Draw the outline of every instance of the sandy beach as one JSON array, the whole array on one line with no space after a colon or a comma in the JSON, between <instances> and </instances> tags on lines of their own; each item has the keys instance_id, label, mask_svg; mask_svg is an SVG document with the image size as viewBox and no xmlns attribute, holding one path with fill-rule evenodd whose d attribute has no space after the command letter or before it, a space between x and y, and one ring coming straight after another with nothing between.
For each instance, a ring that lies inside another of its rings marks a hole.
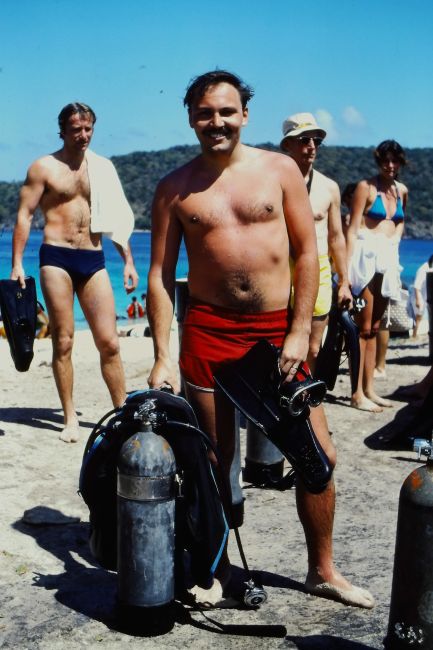
<instances>
[{"instance_id":1,"label":"sandy beach","mask_svg":"<svg viewBox=\"0 0 433 650\"><path fill-rule=\"evenodd\" d=\"M139 638L118 631L113 613L116 590L116 575L98 568L88 549L88 509L77 492L83 448L92 427L112 405L100 374L98 356L88 330L76 333L74 353L76 403L83 432L82 439L76 444L65 444L58 439L62 418L50 365L51 340L35 341L35 356L28 373L15 372L6 340L0 340L0 379L2 387L0 406L1 487L0 598L0 648L41 649L96 647L167 648L223 648L380 649L387 629L399 491L404 478L417 466L416 455L404 445L376 445L380 432L389 438L395 418L399 427L415 412L404 402L393 400L393 406L377 416L349 408L349 383L346 365L327 401L326 410L338 453L338 466L335 473L337 500L334 539L336 564L353 583L369 588L378 601L371 611L348 607L306 594L302 587L306 570L306 551L302 529L297 517L293 489L283 493L244 486L245 523L241 531L245 552L252 568L260 573L270 600L259 610L191 611L179 605L174 630L157 638ZM386 380L377 381L378 393L389 396L398 386L415 382L424 376L429 365L427 338L417 339L391 339ZM154 355L150 338L120 338L128 390L144 388ZM230 546L233 565L242 566L232 539ZM177 331L173 326L172 351L177 356Z\"/></svg>"}]
</instances>

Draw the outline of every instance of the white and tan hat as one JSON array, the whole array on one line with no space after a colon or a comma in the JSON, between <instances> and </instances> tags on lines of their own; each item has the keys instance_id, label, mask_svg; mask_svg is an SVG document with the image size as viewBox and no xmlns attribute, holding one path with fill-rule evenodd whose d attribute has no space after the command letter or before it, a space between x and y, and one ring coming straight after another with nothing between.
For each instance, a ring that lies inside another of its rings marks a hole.
<instances>
[{"instance_id":1,"label":"white and tan hat","mask_svg":"<svg viewBox=\"0 0 433 650\"><path fill-rule=\"evenodd\" d=\"M315 132L319 137L326 138L326 131L318 126L314 116L310 113L298 113L289 117L283 122L282 129L284 138L281 140L280 147L287 138L295 137L306 133Z\"/></svg>"}]
</instances>

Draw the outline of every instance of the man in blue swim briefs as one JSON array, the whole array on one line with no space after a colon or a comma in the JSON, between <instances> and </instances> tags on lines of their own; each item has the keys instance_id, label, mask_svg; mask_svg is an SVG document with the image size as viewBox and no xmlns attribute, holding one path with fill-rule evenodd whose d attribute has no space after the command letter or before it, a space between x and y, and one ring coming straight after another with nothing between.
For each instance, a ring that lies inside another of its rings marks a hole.
<instances>
[{"instance_id":1,"label":"man in blue swim briefs","mask_svg":"<svg viewBox=\"0 0 433 650\"><path fill-rule=\"evenodd\" d=\"M155 362L148 379L152 389L168 384L179 389L177 369L170 359L169 342L174 309L175 272L181 240L185 241L189 264L188 284L190 301L182 328L180 366L188 398L196 413L201 427L218 446L223 472L229 472L234 449L234 409L221 392L216 389L213 376L221 364L241 357L262 337L281 347L280 368L286 382L294 378L299 365L307 358L312 315L318 287L319 267L314 221L303 177L294 161L283 155L241 144L241 131L248 121L248 102L253 93L236 75L221 69L198 76L189 86L183 101L188 110L189 122L199 141L202 152L187 164L175 170L160 182L155 194L152 218L152 252L147 295L148 318L154 342ZM372 607L374 602L368 591L352 586L335 567L332 556L332 536L335 493L332 480L321 494L310 494L299 479L296 486L298 511L306 536L309 565L305 588L310 592L360 607ZM225 607L230 572L230 562L227 557L210 590L194 588L196 600ZM312 409L311 422L328 458L335 464L335 450L323 419ZM292 280L295 288L295 300L292 310L289 305ZM296 273L291 277L289 251L296 262Z\"/></svg>"},{"instance_id":2,"label":"man in blue swim briefs","mask_svg":"<svg viewBox=\"0 0 433 650\"><path fill-rule=\"evenodd\" d=\"M312 113L298 113L287 118L283 123L283 138L280 145L282 150L288 153L297 164L305 180L314 217L318 248L320 270L319 289L313 313L312 327L309 344L308 364L313 372L330 311L332 298L332 279L330 257L338 277L338 306L351 306L352 297L348 279L347 257L346 246L342 228L340 206L340 193L337 183L320 172L313 168L319 147L326 136L326 131L318 126Z\"/></svg>"},{"instance_id":3,"label":"man in blue swim briefs","mask_svg":"<svg viewBox=\"0 0 433 650\"><path fill-rule=\"evenodd\" d=\"M122 405L126 395L124 372L120 357L115 314L114 297L105 264L101 241L103 233L110 237L124 261L124 284L127 294L137 287L138 279L128 241L133 229L134 218L113 165L108 159L98 156L88 149L93 133L96 116L89 106L78 102L69 104L62 109L58 118L62 148L54 153L41 157L30 166L21 192L16 224L14 228L11 279L17 279L25 286L23 258L35 210L39 206L45 218L44 239L40 249L40 280L49 316L53 348L53 372L64 414L64 427L59 438L67 443L79 440L79 423L73 400L73 370L71 358L74 335L73 301L76 294L87 320L100 356L101 370L114 406Z\"/></svg>"}]
</instances>

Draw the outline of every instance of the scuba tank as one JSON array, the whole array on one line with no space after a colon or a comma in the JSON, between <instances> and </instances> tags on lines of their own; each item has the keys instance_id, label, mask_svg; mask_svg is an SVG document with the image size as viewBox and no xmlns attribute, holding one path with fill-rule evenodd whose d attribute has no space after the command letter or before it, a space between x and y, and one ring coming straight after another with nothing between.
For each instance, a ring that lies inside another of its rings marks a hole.
<instances>
[{"instance_id":1,"label":"scuba tank","mask_svg":"<svg viewBox=\"0 0 433 650\"><path fill-rule=\"evenodd\" d=\"M182 326L185 316L186 311L188 304L189 299L188 280L187 278L177 278L175 285L176 311L176 318L178 325L178 330L179 348L181 343L182 337Z\"/></svg>"},{"instance_id":2,"label":"scuba tank","mask_svg":"<svg viewBox=\"0 0 433 650\"><path fill-rule=\"evenodd\" d=\"M418 458L423 454L428 457L425 465L414 470L403 483L400 494L392 589L388 633L383 645L390 650L402 650L412 646L433 650L433 495L433 462L431 441L414 439L414 450L418 451Z\"/></svg>"},{"instance_id":3,"label":"scuba tank","mask_svg":"<svg viewBox=\"0 0 433 650\"><path fill-rule=\"evenodd\" d=\"M430 267L426 275L426 301L428 314L429 324L429 358L430 362L433 362L433 269L430 264Z\"/></svg>"},{"instance_id":4,"label":"scuba tank","mask_svg":"<svg viewBox=\"0 0 433 650\"><path fill-rule=\"evenodd\" d=\"M165 632L172 628L174 623L172 611L174 596L175 483L176 466L173 451L165 439L153 432L149 414L154 405L148 402L138 409L136 418L141 419L140 430L123 443L118 457L117 492L117 548L118 600L123 620L133 627L139 626L148 634Z\"/></svg>"},{"instance_id":5,"label":"scuba tank","mask_svg":"<svg viewBox=\"0 0 433 650\"><path fill-rule=\"evenodd\" d=\"M265 435L260 428L255 425L251 422L247 420L246 431L246 450L245 465L243 473L243 477L245 481L260 487L277 487L279 482L283 478L284 462L284 456L279 450Z\"/></svg>"}]
</instances>

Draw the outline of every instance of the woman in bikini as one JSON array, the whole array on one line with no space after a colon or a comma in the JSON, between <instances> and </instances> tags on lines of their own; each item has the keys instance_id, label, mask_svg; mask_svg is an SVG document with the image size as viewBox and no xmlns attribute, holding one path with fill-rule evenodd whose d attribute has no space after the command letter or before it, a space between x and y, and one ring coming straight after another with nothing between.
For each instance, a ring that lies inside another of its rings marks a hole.
<instances>
[{"instance_id":1,"label":"woman in bikini","mask_svg":"<svg viewBox=\"0 0 433 650\"><path fill-rule=\"evenodd\" d=\"M377 147L374 154L379 170L378 175L358 183L353 197L350 224L347 235L349 267L349 278L353 294L364 298L367 304L357 317L360 333L361 363L357 389L352 396L351 405L359 409L374 412L381 412L384 407L391 406L391 402L378 396L374 390L374 372L376 356L376 337L381 319L390 299L400 300L400 267L398 249L404 226L404 213L407 201L408 191L405 185L396 181L400 168L406 164L404 149L394 140L386 140Z\"/></svg>"}]
</instances>

